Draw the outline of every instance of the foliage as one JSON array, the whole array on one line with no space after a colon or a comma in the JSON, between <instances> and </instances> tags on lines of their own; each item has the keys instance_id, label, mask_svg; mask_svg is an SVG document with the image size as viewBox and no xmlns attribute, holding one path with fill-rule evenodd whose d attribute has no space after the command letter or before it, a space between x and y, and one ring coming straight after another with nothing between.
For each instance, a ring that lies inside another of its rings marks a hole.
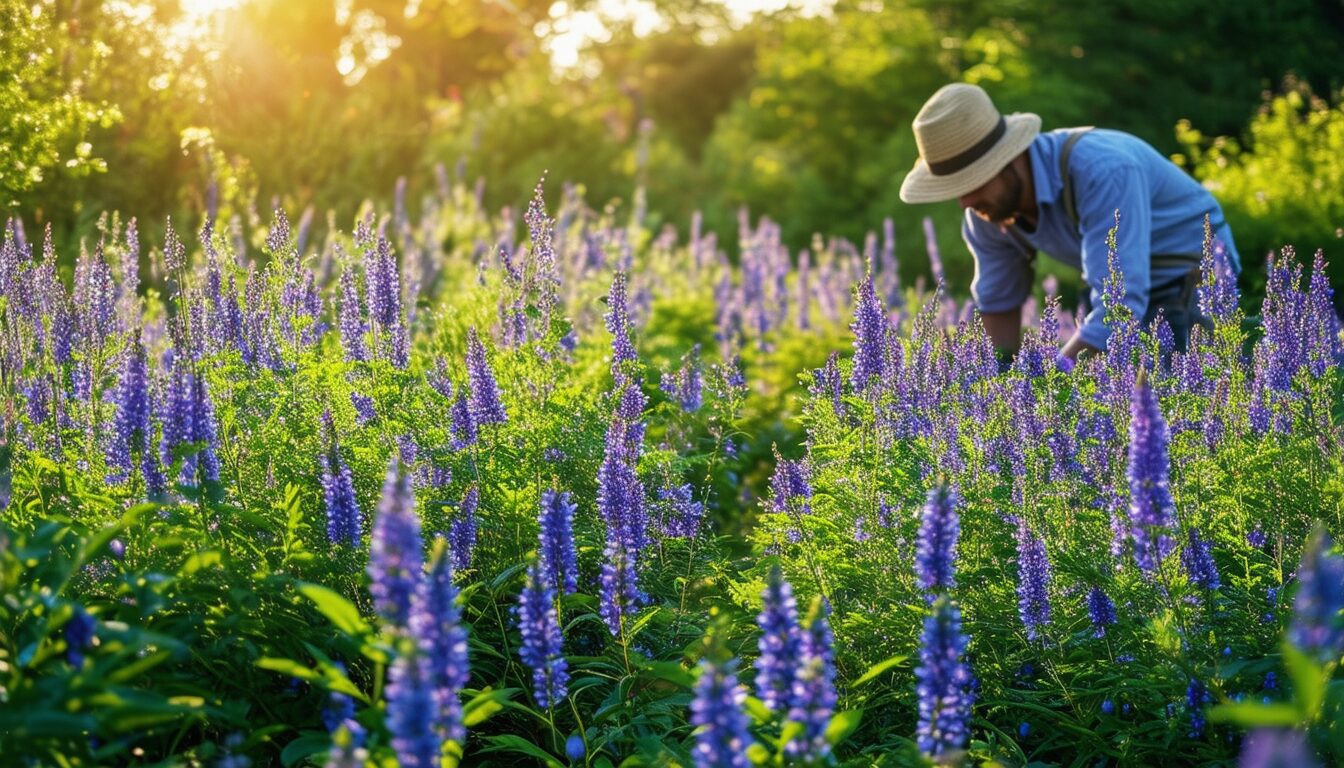
<instances>
[{"instance_id":1,"label":"foliage","mask_svg":"<svg viewBox=\"0 0 1344 768\"><path fill-rule=\"evenodd\" d=\"M1250 120L1244 141L1228 135L1210 139L1187 120L1178 125L1177 136L1184 146L1191 169L1216 194L1233 228L1238 246L1250 265L1259 264L1254 255L1273 251L1286 242L1307 253L1336 244L1344 233L1339 224L1344 220L1344 117L1344 99L1336 94L1334 105L1315 95L1307 82L1289 78L1279 93L1267 95L1260 111ZM1332 276L1337 284L1343 275L1338 258Z\"/></svg>"}]
</instances>

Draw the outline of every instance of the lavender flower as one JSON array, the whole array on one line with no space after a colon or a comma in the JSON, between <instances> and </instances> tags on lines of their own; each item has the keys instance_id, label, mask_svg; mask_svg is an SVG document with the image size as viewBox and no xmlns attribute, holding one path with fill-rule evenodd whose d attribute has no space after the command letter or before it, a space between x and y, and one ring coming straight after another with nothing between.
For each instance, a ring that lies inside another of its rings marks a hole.
<instances>
[{"instance_id":1,"label":"lavender flower","mask_svg":"<svg viewBox=\"0 0 1344 768\"><path fill-rule=\"evenodd\" d=\"M973 680L970 668L963 660L968 638L962 633L960 610L946 598L941 598L934 603L931 614L925 618L921 640L920 663L915 673L918 711L917 743L921 751L936 758L963 748L968 738L973 700Z\"/></svg>"},{"instance_id":2,"label":"lavender flower","mask_svg":"<svg viewBox=\"0 0 1344 768\"><path fill-rule=\"evenodd\" d=\"M468 343L466 362L470 395L469 403L471 414L476 425L507 422L507 417L494 376L487 359L485 349L474 327L468 331Z\"/></svg>"},{"instance_id":3,"label":"lavender flower","mask_svg":"<svg viewBox=\"0 0 1344 768\"><path fill-rule=\"evenodd\" d=\"M462 743L465 737L459 693L469 682L468 639L456 602L458 593L453 583L453 568L446 544L440 538L435 544L428 571L416 586L409 622L410 632L419 650L424 656L433 699L434 731L440 740Z\"/></svg>"},{"instance_id":4,"label":"lavender flower","mask_svg":"<svg viewBox=\"0 0 1344 768\"><path fill-rule=\"evenodd\" d=\"M756 661L756 694L769 709L779 712L787 711L793 701L793 690L803 656L803 639L791 586L782 576L778 566L771 569L762 597L763 607L756 620L762 631L758 646L760 653Z\"/></svg>"},{"instance_id":5,"label":"lavender flower","mask_svg":"<svg viewBox=\"0 0 1344 768\"><path fill-rule=\"evenodd\" d=\"M423 559L420 523L408 477L402 474L395 457L389 466L372 532L370 558L367 570L371 580L370 588L376 612L392 627L405 627L410 614L412 597L421 579ZM406 674L414 674L417 670L407 669Z\"/></svg>"},{"instance_id":6,"label":"lavender flower","mask_svg":"<svg viewBox=\"0 0 1344 768\"><path fill-rule=\"evenodd\" d=\"M753 741L748 731L749 721L742 707L746 697L746 689L736 681L737 660L733 658L720 663L707 659L702 664L699 679L695 687L695 697L690 706L690 720L697 728L692 756L697 768L747 768L751 764L746 754Z\"/></svg>"},{"instance_id":7,"label":"lavender flower","mask_svg":"<svg viewBox=\"0 0 1344 768\"><path fill-rule=\"evenodd\" d=\"M563 639L555 605L556 593L548 575L539 562L534 562L528 569L526 582L516 610L522 641L519 652L523 662L533 670L533 690L539 707L550 709L565 698L569 679L567 662L563 655Z\"/></svg>"},{"instance_id":8,"label":"lavender flower","mask_svg":"<svg viewBox=\"0 0 1344 768\"><path fill-rule=\"evenodd\" d=\"M620 636L625 618L645 600L645 596L639 588L634 561L620 541L612 539L609 532L600 579L600 614L614 638Z\"/></svg>"},{"instance_id":9,"label":"lavender flower","mask_svg":"<svg viewBox=\"0 0 1344 768\"><path fill-rule=\"evenodd\" d=\"M1048 594L1051 570L1043 540L1032 532L1023 520L1019 525L1017 535L1019 583L1017 589L1020 616L1026 629L1028 640L1034 641L1040 638L1045 627L1049 624L1051 612Z\"/></svg>"},{"instance_id":10,"label":"lavender flower","mask_svg":"<svg viewBox=\"0 0 1344 768\"><path fill-rule=\"evenodd\" d=\"M540 567L549 584L564 594L571 594L577 591L577 561L573 528L573 516L578 506L570 501L570 492L559 492L549 489L542 492L538 548Z\"/></svg>"},{"instance_id":11,"label":"lavender flower","mask_svg":"<svg viewBox=\"0 0 1344 768\"><path fill-rule=\"evenodd\" d=\"M1090 619L1094 629L1094 636L1098 638L1104 637L1108 626L1114 625L1118 620L1114 603L1101 588L1095 586L1090 589L1086 599Z\"/></svg>"},{"instance_id":12,"label":"lavender flower","mask_svg":"<svg viewBox=\"0 0 1344 768\"><path fill-rule=\"evenodd\" d=\"M959 536L958 497L955 489L951 486L941 485L930 489L922 514L915 561L917 581L930 601L955 587L955 564L957 541Z\"/></svg>"},{"instance_id":13,"label":"lavender flower","mask_svg":"<svg viewBox=\"0 0 1344 768\"><path fill-rule=\"evenodd\" d=\"M1172 533L1175 511L1169 487L1168 431L1156 396L1145 375L1141 372L1136 383L1131 406L1131 437L1129 451L1128 476L1130 491L1130 518L1136 563L1145 574L1152 574L1173 547Z\"/></svg>"},{"instance_id":14,"label":"lavender flower","mask_svg":"<svg viewBox=\"0 0 1344 768\"><path fill-rule=\"evenodd\" d=\"M1215 590L1221 587L1221 583L1217 567L1212 555L1211 544L1208 540L1202 540L1199 535L1198 529L1192 527L1188 533L1188 543L1182 554L1182 563L1192 583L1206 590Z\"/></svg>"},{"instance_id":15,"label":"lavender flower","mask_svg":"<svg viewBox=\"0 0 1344 768\"><path fill-rule=\"evenodd\" d=\"M1344 607L1344 557L1330 553L1330 539L1324 532L1318 530L1307 543L1297 574L1299 585L1295 601L1293 621L1288 631L1288 638L1300 651L1321 659L1336 658L1344 651L1344 620L1340 614Z\"/></svg>"},{"instance_id":16,"label":"lavender flower","mask_svg":"<svg viewBox=\"0 0 1344 768\"><path fill-rule=\"evenodd\" d=\"M820 759L829 754L830 746L825 736L837 698L834 681L835 675L833 636L828 620L829 608L825 601L819 601L808 628L803 634L801 662L793 689L792 704L788 716L788 720L803 724L803 733L786 746L786 753L812 761Z\"/></svg>"},{"instance_id":17,"label":"lavender flower","mask_svg":"<svg viewBox=\"0 0 1344 768\"><path fill-rule=\"evenodd\" d=\"M478 529L477 509L479 504L479 488L473 484L467 491L459 507L458 513L452 521L449 536L452 549L453 566L455 570L463 571L470 567L477 539Z\"/></svg>"}]
</instances>

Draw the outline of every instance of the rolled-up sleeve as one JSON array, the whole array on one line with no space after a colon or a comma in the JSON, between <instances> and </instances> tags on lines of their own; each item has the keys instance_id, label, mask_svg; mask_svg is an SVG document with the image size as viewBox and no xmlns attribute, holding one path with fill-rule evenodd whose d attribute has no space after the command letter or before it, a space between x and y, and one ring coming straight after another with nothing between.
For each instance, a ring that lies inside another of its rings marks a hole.
<instances>
[{"instance_id":1,"label":"rolled-up sleeve","mask_svg":"<svg viewBox=\"0 0 1344 768\"><path fill-rule=\"evenodd\" d=\"M1002 233L997 230L997 226L984 222L968 208L965 212L962 228L963 239L974 257L975 272L971 287L971 294L977 308L982 312L1002 312L1020 308L1030 294L1034 276L1031 254L1022 246L1010 240L1005 241Z\"/></svg>"},{"instance_id":2,"label":"rolled-up sleeve","mask_svg":"<svg viewBox=\"0 0 1344 768\"><path fill-rule=\"evenodd\" d=\"M1116 254L1124 285L1123 303L1133 312L1136 320L1142 320L1149 301L1151 260L1151 205L1141 169L1131 164L1119 163L1090 175L1079 188L1082 277L1091 290L1092 308L1077 332L1083 341L1098 349L1104 349L1111 330L1105 325L1105 310L1102 299L1103 287L1109 273L1107 239L1111 229L1116 228ZM1117 228L1116 211L1120 214Z\"/></svg>"}]
</instances>

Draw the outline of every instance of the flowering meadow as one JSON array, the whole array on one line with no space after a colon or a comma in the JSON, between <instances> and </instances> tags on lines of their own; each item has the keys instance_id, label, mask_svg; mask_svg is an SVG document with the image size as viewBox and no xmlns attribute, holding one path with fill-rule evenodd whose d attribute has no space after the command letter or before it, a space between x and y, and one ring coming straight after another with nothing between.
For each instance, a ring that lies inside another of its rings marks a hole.
<instances>
[{"instance_id":1,"label":"flowering meadow","mask_svg":"<svg viewBox=\"0 0 1344 768\"><path fill-rule=\"evenodd\" d=\"M0 258L0 764L18 766L865 765L1332 765L1344 757L1344 375L1344 348L1321 253L1305 264L1289 247L1272 256L1263 301L1242 299L1217 241L1206 242L1199 301L1210 322L1179 352L1165 323L1142 329L1119 300L1124 282L1113 268L1106 295L1108 351L1069 367L1055 353L1076 322L1051 286L1027 307L1023 347L1010 362L995 354L971 306L947 296L933 232L901 234L932 262L933 283L901 284L892 224L860 246L824 237L791 254L774 223L740 215L738 247L728 250L693 219L685 233L589 209L575 189L538 190L524 212L492 212L446 172L423 200L365 207L349 225L275 209L267 226L231 216L167 222L162 240L147 243L133 217L104 213L97 241L67 255L15 218L5 223Z\"/></svg>"}]
</instances>

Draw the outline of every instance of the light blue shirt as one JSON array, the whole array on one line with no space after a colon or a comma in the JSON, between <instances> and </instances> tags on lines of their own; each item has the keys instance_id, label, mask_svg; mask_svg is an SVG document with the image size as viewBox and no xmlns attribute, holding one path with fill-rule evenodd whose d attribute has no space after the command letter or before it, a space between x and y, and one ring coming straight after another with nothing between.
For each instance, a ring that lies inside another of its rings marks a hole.
<instances>
[{"instance_id":1,"label":"light blue shirt","mask_svg":"<svg viewBox=\"0 0 1344 768\"><path fill-rule=\"evenodd\" d=\"M1183 276L1191 267L1179 264L1152 266L1151 256L1186 254L1197 256L1203 251L1203 218L1208 214L1215 235L1223 242L1233 271L1240 272L1239 257L1221 209L1210 192L1140 138L1116 130L1092 129L1075 142L1068 160L1079 223L1076 229L1065 211L1058 156L1071 130L1062 129L1040 134L1028 148L1038 209L1036 230L1028 233L1015 223L1006 234L994 223L984 221L967 208L961 232L975 259L975 274L970 291L978 308L986 313L1018 309L1031 293L1034 277L1033 259L1037 250L1080 271L1091 291L1092 309L1078 330L1083 340L1097 349L1104 349L1109 332L1105 325L1100 291L1108 273L1106 236L1115 223L1115 210L1121 211L1115 249L1125 284L1124 302L1140 320L1147 309L1150 289Z\"/></svg>"}]
</instances>

